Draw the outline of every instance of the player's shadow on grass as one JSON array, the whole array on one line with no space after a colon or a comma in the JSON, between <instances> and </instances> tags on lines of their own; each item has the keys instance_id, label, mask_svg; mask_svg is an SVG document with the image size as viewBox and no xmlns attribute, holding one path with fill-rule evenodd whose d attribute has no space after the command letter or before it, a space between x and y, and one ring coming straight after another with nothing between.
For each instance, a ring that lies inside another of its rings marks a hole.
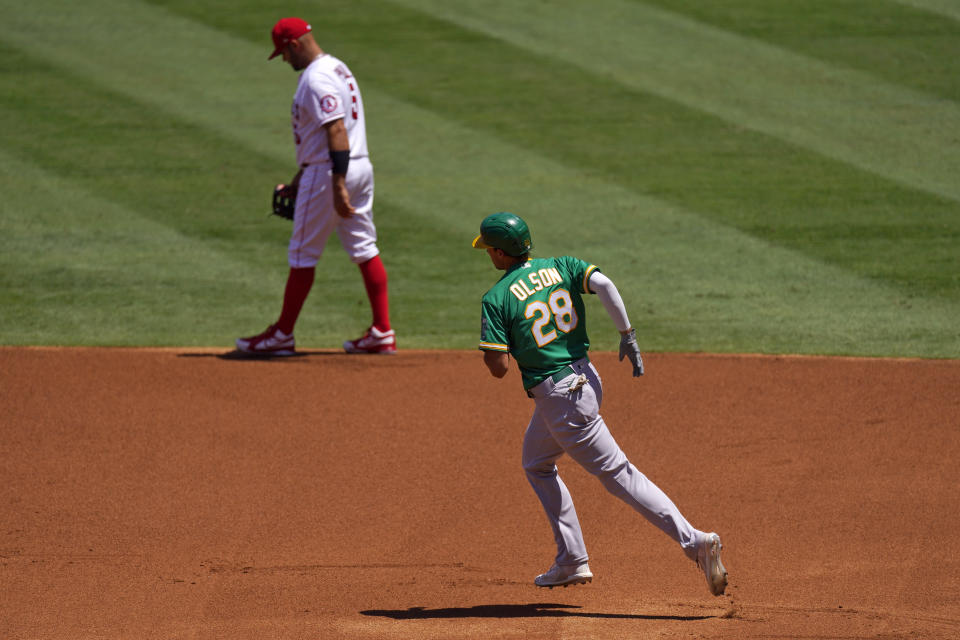
<instances>
[{"instance_id":1,"label":"player's shadow on grass","mask_svg":"<svg viewBox=\"0 0 960 640\"><path fill-rule=\"evenodd\" d=\"M538 618L577 617L607 619L672 620L681 621L691 621L709 619L716 616L690 616L668 615L627 614L588 612L570 609L580 609L580 606L550 603L532 603L530 604L505 604L479 605L471 607L456 607L433 609L421 607L411 607L405 610L368 610L360 611L361 615L384 617L400 620L467 618Z\"/></svg>"}]
</instances>

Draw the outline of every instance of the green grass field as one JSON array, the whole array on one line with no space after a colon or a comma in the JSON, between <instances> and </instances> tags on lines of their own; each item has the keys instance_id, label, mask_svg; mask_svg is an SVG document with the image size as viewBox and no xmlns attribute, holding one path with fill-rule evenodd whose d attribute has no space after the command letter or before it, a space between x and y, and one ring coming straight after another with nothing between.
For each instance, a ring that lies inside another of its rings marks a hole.
<instances>
[{"instance_id":1,"label":"green grass field","mask_svg":"<svg viewBox=\"0 0 960 640\"><path fill-rule=\"evenodd\" d=\"M267 215L270 190L295 172L288 111L297 76L279 59L268 63L270 26L282 15L299 15L312 22L320 45L350 63L363 90L377 191L375 210L400 348L474 348L479 334L479 298L498 276L484 254L468 247L483 215L507 209L528 219L538 255L572 254L598 264L619 286L645 350L960 357L960 6L949 0L646 0L548 1L358 0L350 5L295 1L280 8L252 0L37 0L27 3L0 0L0 344L232 346L235 337L258 332L278 315L285 279L288 223ZM296 331L301 348L332 348L366 328L370 314L359 274L333 238ZM594 299L590 303L593 348L614 349L617 335Z\"/></svg>"}]
</instances>

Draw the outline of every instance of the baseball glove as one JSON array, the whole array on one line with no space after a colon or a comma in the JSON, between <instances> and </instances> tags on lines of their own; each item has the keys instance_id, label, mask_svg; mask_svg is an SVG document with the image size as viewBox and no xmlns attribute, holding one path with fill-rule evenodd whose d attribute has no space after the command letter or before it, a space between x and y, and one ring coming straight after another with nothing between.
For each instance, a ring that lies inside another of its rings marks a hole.
<instances>
[{"instance_id":1,"label":"baseball glove","mask_svg":"<svg viewBox=\"0 0 960 640\"><path fill-rule=\"evenodd\" d=\"M272 199L272 214L288 220L293 220L294 216L297 191L293 188L286 185L280 184L274 188Z\"/></svg>"}]
</instances>

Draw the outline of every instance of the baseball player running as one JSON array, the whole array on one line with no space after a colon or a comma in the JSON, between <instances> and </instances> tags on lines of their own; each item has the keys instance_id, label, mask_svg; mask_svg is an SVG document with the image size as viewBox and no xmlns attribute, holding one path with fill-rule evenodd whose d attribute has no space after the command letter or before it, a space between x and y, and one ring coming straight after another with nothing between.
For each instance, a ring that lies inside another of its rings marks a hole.
<instances>
[{"instance_id":1,"label":"baseball player running","mask_svg":"<svg viewBox=\"0 0 960 640\"><path fill-rule=\"evenodd\" d=\"M345 63L322 50L313 38L311 25L299 18L282 18L272 28L274 50L269 59L280 55L300 75L291 110L291 120L299 170L289 185L278 185L277 189L285 198L294 200L293 229L288 248L289 271L280 318L259 335L237 339L236 347L243 352L272 355L292 355L295 351L294 326L314 280L316 266L331 233L335 231L352 261L359 266L373 313L373 323L359 339L344 341L343 348L349 353L391 353L396 351L395 333L390 326L386 271L380 259L372 213L374 188L373 169L368 155L363 104L357 81Z\"/></svg>"},{"instance_id":2,"label":"baseball player running","mask_svg":"<svg viewBox=\"0 0 960 640\"><path fill-rule=\"evenodd\" d=\"M722 544L718 535L697 530L688 522L668 496L631 464L612 436L599 412L602 396L601 378L587 356L589 345L582 294L595 292L621 335L619 356L629 358L635 377L644 374L642 358L618 289L596 266L573 257L530 258L531 238L526 222L514 214L502 212L485 217L472 247L485 249L496 269L506 272L482 298L481 338L479 345L490 373L499 379L507 374L510 354L517 361L526 393L534 400L535 407L524 437L522 463L528 479L540 500L553 530L557 551L553 567L533 580L537 587L551 587L592 582L584 540L570 493L558 474L555 462L565 453L598 478L608 490L673 539L702 570L712 595L723 595L727 584L727 572L721 561Z\"/></svg>"}]
</instances>

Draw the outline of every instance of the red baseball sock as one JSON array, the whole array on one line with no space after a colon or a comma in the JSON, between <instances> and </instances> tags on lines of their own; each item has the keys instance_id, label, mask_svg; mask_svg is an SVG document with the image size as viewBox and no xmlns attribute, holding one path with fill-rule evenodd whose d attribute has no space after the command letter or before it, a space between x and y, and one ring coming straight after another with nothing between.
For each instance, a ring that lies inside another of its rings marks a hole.
<instances>
[{"instance_id":1,"label":"red baseball sock","mask_svg":"<svg viewBox=\"0 0 960 640\"><path fill-rule=\"evenodd\" d=\"M286 334L291 334L300 312L314 281L315 267L301 268L295 268L291 267L286 285L281 315L277 323L277 327Z\"/></svg>"},{"instance_id":2,"label":"red baseball sock","mask_svg":"<svg viewBox=\"0 0 960 640\"><path fill-rule=\"evenodd\" d=\"M373 314L373 325L380 331L390 331L389 309L387 279L387 273L379 255L363 263L358 265L361 271Z\"/></svg>"}]
</instances>

